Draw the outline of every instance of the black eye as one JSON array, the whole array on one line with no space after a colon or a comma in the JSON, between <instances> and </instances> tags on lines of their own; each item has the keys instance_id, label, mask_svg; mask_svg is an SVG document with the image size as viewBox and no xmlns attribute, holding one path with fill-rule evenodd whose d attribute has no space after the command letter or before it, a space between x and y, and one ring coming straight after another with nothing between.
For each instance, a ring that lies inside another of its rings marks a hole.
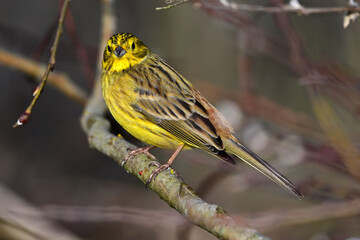
<instances>
[{"instance_id":1,"label":"black eye","mask_svg":"<svg viewBox=\"0 0 360 240\"><path fill-rule=\"evenodd\" d=\"M117 47L114 52L114 54L118 57L123 57L121 56L125 55L126 52L122 47L118 46Z\"/></svg>"},{"instance_id":2,"label":"black eye","mask_svg":"<svg viewBox=\"0 0 360 240\"><path fill-rule=\"evenodd\" d=\"M136 49L135 48L135 45L133 41L132 46L132 50Z\"/></svg>"}]
</instances>

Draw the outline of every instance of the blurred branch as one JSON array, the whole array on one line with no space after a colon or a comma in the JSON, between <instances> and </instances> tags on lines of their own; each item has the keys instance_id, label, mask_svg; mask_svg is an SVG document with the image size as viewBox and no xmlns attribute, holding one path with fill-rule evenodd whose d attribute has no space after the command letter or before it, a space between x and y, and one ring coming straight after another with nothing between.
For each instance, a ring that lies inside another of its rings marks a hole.
<instances>
[{"instance_id":1,"label":"blurred branch","mask_svg":"<svg viewBox=\"0 0 360 240\"><path fill-rule=\"evenodd\" d=\"M228 8L224 8L219 1L211 0L213 1L192 0L193 5L212 16L223 20L245 31L243 34L248 34L250 39L257 39L248 45L246 51L254 50L264 54L282 64L298 76L298 81L309 90L313 89L326 95L343 106L356 117L360 118L360 95L359 88L357 87L359 80L352 77L342 71L338 67L331 64L327 66L322 66L310 59L306 56L302 40L289 20L289 15L282 11L274 13L275 22L285 37L286 42L284 43L272 37L254 23L251 16L243 14L239 11L233 11ZM244 94L240 92L238 100L244 111L248 113L276 123L295 131L314 140L327 144L329 136L329 131L325 133L320 129L321 120L318 125L315 121L303 114L297 114L290 110L265 98L256 96L252 94ZM276 7L283 6L284 1L276 0L270 1ZM345 154L355 160L358 155L358 151L354 151ZM360 169L352 169L347 168L348 172L353 174L360 171ZM345 165L350 166L345 161L343 152L338 153ZM339 147L335 145L331 145L335 150L339 151ZM207 96L213 96L217 94L213 92ZM348 133L344 132L341 134L348 137ZM229 90L226 96L232 95ZM251 103L255 100L256 104Z\"/></svg>"},{"instance_id":2,"label":"blurred branch","mask_svg":"<svg viewBox=\"0 0 360 240\"><path fill-rule=\"evenodd\" d=\"M296 132L311 139L315 139L323 142L326 137L314 120L305 114L296 112L281 105L267 98L250 93L235 92L206 82L200 82L202 91L204 95L215 101L226 96L226 98L233 100L238 103L243 111L250 115L255 116Z\"/></svg>"},{"instance_id":3,"label":"blurred branch","mask_svg":"<svg viewBox=\"0 0 360 240\"><path fill-rule=\"evenodd\" d=\"M268 239L254 230L244 227L225 214L225 211L217 205L207 203L197 196L190 186L182 182L178 176L167 170L160 173L148 186L172 207L195 224L205 229L216 236L222 239ZM104 115L106 108L102 99L100 79L101 66L99 61L98 76L93 93L84 111L81 121L82 127L88 137L90 146L107 155L120 164L123 160L135 146L116 136L110 133L110 123L105 119ZM136 156L124 165L125 170L138 178L145 184L151 173L157 167L150 164L154 161L143 154ZM115 23L112 11L112 0L103 1L103 7L102 32L99 49L101 49L106 45L106 41L113 32ZM101 59L101 54L99 54L99 60Z\"/></svg>"},{"instance_id":4,"label":"blurred branch","mask_svg":"<svg viewBox=\"0 0 360 240\"><path fill-rule=\"evenodd\" d=\"M68 33L74 47L77 58L78 59L84 76L88 84L91 86L94 84L94 74L90 64L89 59L88 53L84 45L81 41L78 35L73 15L71 9L69 9L66 16L65 21L65 25L67 33Z\"/></svg>"},{"instance_id":5,"label":"blurred branch","mask_svg":"<svg viewBox=\"0 0 360 240\"><path fill-rule=\"evenodd\" d=\"M48 205L41 208L43 214L50 219L71 222L124 222L141 225L142 226L163 226L166 228L174 228L183 222L183 218L181 216L170 210L163 210L155 209L157 210L119 206L72 206L52 205ZM32 209L19 209L16 214L25 216L31 216L33 213Z\"/></svg>"},{"instance_id":6,"label":"blurred branch","mask_svg":"<svg viewBox=\"0 0 360 240\"><path fill-rule=\"evenodd\" d=\"M308 89L315 89L322 91L343 105L355 115L359 116L360 102L360 92L357 86L359 81L345 73L337 66L332 65L322 66L316 63L307 57L305 53L305 49L301 38L292 24L287 14L283 13L278 13L274 15L275 22L284 35L288 45L288 54L285 58L290 58L294 71L300 76L299 81L302 84ZM271 0L272 3L276 5L281 5L282 0Z\"/></svg>"},{"instance_id":7,"label":"blurred branch","mask_svg":"<svg viewBox=\"0 0 360 240\"><path fill-rule=\"evenodd\" d=\"M45 70L46 66L30 59L24 57L16 54L10 53L0 48L0 63L10 68L23 72L40 80ZM48 77L49 84L52 85L67 96L81 104L85 104L87 100L87 93L81 88L74 83L69 77L69 76L64 73L55 72Z\"/></svg>"},{"instance_id":8,"label":"blurred branch","mask_svg":"<svg viewBox=\"0 0 360 240\"><path fill-rule=\"evenodd\" d=\"M54 71L55 66L56 62L56 54L60 37L62 33L63 27L63 23L70 0L65 0L63 5L62 8L56 33L55 39L53 45L51 49L51 55L45 72L40 83L34 92L33 95L34 96L32 101L28 107L23 114L19 117L17 121L13 126L13 127L17 127L22 125L26 123L30 118L31 113L34 106L36 102L43 90L46 85L50 72Z\"/></svg>"},{"instance_id":9,"label":"blurred branch","mask_svg":"<svg viewBox=\"0 0 360 240\"><path fill-rule=\"evenodd\" d=\"M172 228L181 226L183 222L181 218L169 211L157 210L156 211L147 209L116 206L107 207L95 206L80 207L76 206L63 206L53 205L42 207L42 213L47 217L56 220L75 222L114 222L118 221L149 226L162 226ZM295 209L275 210L257 213L256 215L249 215L243 214L234 216L239 222L243 222L253 226L263 231L270 231L278 228L282 228L302 224L307 224L322 221L327 221L360 215L360 199L338 202L327 202L312 206L308 206ZM34 214L32 209L21 208L13 212L20 216L30 217Z\"/></svg>"},{"instance_id":10,"label":"blurred branch","mask_svg":"<svg viewBox=\"0 0 360 240\"><path fill-rule=\"evenodd\" d=\"M356 116L360 117L360 95L358 87L358 80L346 74L337 66L333 64L326 66L322 66L314 62L307 57L303 48L302 41L291 24L286 13L282 12L274 14L274 18L276 23L285 36L286 44L268 34L261 28L256 25L250 16L237 11L232 11L226 8L222 8L220 3L216 0L207 1L199 0L192 0L193 6L207 13L213 17L218 18L235 26L245 31L242 35L249 35L248 38L253 39L247 46L247 48L241 50L247 52L252 51L259 52L276 61L297 75L300 83L305 86L315 85L332 97L339 101L344 107L349 110ZM282 5L281 1L272 0L273 4Z\"/></svg>"},{"instance_id":11,"label":"blurred branch","mask_svg":"<svg viewBox=\"0 0 360 240\"><path fill-rule=\"evenodd\" d=\"M311 223L318 221L328 221L332 219L345 218L345 217L356 216L360 214L360 199L355 199L355 200L333 203L322 203L319 205L308 207L304 207L296 209L265 212L262 213L257 216L246 218L247 221L250 225L255 226L259 229L266 231L272 230L276 228L280 228L294 225Z\"/></svg>"},{"instance_id":12,"label":"blurred branch","mask_svg":"<svg viewBox=\"0 0 360 240\"><path fill-rule=\"evenodd\" d=\"M349 173L355 177L360 178L360 156L359 152L352 142L348 134L341 125L333 108L320 94L321 90L327 87L333 88L338 94L340 91L341 99L346 98L348 103L352 104L356 110L360 104L359 91L350 77L343 77L334 70L321 68L312 63L305 57L303 44L301 39L292 25L287 15L283 13L279 13L274 16L276 22L288 41L290 58L295 66L297 66L299 75L303 75L301 82L305 83L311 97L314 112L319 124L327 136L332 146L339 154ZM271 2L278 5L281 4L281 0L272 0Z\"/></svg>"},{"instance_id":13,"label":"blurred branch","mask_svg":"<svg viewBox=\"0 0 360 240\"><path fill-rule=\"evenodd\" d=\"M351 141L348 135L345 131L340 124L339 120L336 115L328 101L323 97L313 93L312 96L312 101L314 112L321 126L328 137L332 146L339 154L341 156L345 166L350 174L360 179L360 155L356 147Z\"/></svg>"},{"instance_id":14,"label":"blurred branch","mask_svg":"<svg viewBox=\"0 0 360 240\"><path fill-rule=\"evenodd\" d=\"M237 61L238 71L238 82L239 90L244 94L253 92L252 91L252 81L251 83L252 77L252 60L249 55L244 51L238 51ZM238 40L240 47L240 49L246 49L250 46L251 42L251 39L250 39L248 34L238 34Z\"/></svg>"},{"instance_id":15,"label":"blurred branch","mask_svg":"<svg viewBox=\"0 0 360 240\"><path fill-rule=\"evenodd\" d=\"M45 218L41 211L34 207L6 188L4 186L0 185L0 239L23 240L51 240L55 239L78 240L79 238L61 228L53 222ZM31 211L31 215L27 216L24 213Z\"/></svg>"},{"instance_id":16,"label":"blurred branch","mask_svg":"<svg viewBox=\"0 0 360 240\"><path fill-rule=\"evenodd\" d=\"M44 53L47 46L51 40L52 37L56 30L56 29L58 22L58 16L55 16L57 17L53 20L43 36L42 37L40 41L35 48L35 49L32 54L32 59L38 61L42 58L41 57Z\"/></svg>"}]
</instances>

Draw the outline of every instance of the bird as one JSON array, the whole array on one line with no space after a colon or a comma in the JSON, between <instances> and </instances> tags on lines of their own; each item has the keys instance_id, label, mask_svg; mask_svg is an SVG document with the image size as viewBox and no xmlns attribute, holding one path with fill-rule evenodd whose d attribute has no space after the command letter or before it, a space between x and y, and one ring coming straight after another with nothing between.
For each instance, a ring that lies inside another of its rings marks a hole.
<instances>
[{"instance_id":1,"label":"bird","mask_svg":"<svg viewBox=\"0 0 360 240\"><path fill-rule=\"evenodd\" d=\"M101 84L103 97L112 116L126 131L139 140L147 144L148 146L132 150L123 161L123 165L132 157L144 152L152 158L156 158L148 151L155 147L175 150L165 165L157 164L157 168L150 174L148 184L162 171L169 168L180 151L197 148L203 150L232 165L236 164L234 156L240 159L254 168L295 196L301 199L303 195L292 182L235 138L233 129L223 115L184 77L160 57L151 51L144 43L131 33L121 33L110 36L103 54Z\"/></svg>"}]
</instances>

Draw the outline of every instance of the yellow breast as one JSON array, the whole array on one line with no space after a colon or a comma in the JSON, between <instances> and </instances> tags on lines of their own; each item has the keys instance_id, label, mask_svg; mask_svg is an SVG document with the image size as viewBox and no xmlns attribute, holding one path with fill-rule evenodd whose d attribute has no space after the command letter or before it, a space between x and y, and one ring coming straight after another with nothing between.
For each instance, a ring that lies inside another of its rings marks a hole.
<instances>
[{"instance_id":1,"label":"yellow breast","mask_svg":"<svg viewBox=\"0 0 360 240\"><path fill-rule=\"evenodd\" d=\"M106 104L115 120L127 131L136 138L150 145L163 148L171 149L175 149L184 142L179 140L173 135L159 126L148 120L144 115L133 108L137 100L136 83L134 80L125 73L112 73L104 72L102 78L102 91ZM192 148L189 146L185 146L185 149Z\"/></svg>"}]
</instances>

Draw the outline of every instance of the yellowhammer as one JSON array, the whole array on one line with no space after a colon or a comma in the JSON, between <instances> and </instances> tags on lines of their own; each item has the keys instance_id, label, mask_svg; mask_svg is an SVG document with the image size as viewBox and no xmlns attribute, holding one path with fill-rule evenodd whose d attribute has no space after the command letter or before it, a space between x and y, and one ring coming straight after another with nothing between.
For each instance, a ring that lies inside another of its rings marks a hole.
<instances>
[{"instance_id":1,"label":"yellowhammer","mask_svg":"<svg viewBox=\"0 0 360 240\"><path fill-rule=\"evenodd\" d=\"M125 162L132 156L141 153L146 153L152 156L148 151L153 147L176 149L174 153L166 164L159 166L150 176L148 183L160 172L169 167L176 156L183 149L199 148L231 164L236 165L231 155L236 156L247 163L296 196L301 199L302 195L290 181L258 156L236 140L232 133L232 129L222 114L204 98L198 90L188 81L162 59L151 51L148 47L132 34L124 33L114 35L109 39L103 55L102 90L103 96L108 107L115 120L126 130L136 138L150 145L150 147L142 148L132 151L123 162Z\"/></svg>"}]
</instances>

